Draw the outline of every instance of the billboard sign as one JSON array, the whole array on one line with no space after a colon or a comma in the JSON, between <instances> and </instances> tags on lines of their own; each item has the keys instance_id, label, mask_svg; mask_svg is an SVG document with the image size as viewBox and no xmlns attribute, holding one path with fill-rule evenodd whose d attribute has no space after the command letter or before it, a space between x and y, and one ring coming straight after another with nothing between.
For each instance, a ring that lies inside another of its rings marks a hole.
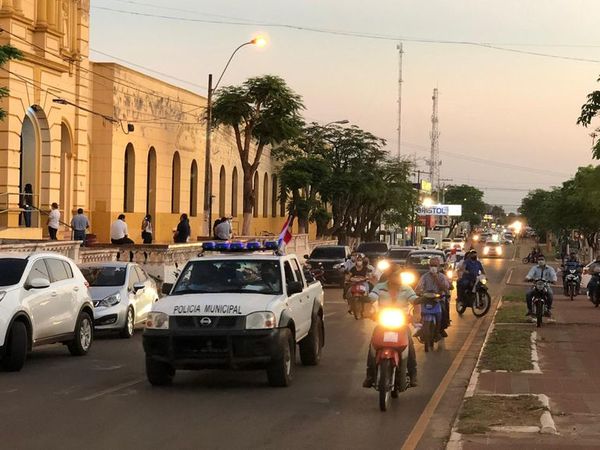
<instances>
[{"instance_id":1,"label":"billboard sign","mask_svg":"<svg viewBox=\"0 0 600 450\"><path fill-rule=\"evenodd\" d=\"M462 205L433 205L429 207L423 206L418 206L416 210L417 215L422 216L462 216Z\"/></svg>"}]
</instances>

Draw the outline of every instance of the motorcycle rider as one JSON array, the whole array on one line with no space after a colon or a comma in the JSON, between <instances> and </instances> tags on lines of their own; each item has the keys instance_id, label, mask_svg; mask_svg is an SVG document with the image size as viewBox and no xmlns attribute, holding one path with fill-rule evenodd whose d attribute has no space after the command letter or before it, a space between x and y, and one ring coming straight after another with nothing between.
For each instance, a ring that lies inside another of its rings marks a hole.
<instances>
[{"instance_id":1,"label":"motorcycle rider","mask_svg":"<svg viewBox=\"0 0 600 450\"><path fill-rule=\"evenodd\" d=\"M351 291L353 282L350 280L354 277L364 277L365 279L364 284L367 292L369 292L370 288L368 281L371 275L368 265L364 263L365 258L362 253L358 253L356 257L355 263L353 267L346 273L346 289L345 287L346 294L345 298L348 299L352 297ZM352 312L350 306L348 304L348 313L351 314Z\"/></svg>"},{"instance_id":2,"label":"motorcycle rider","mask_svg":"<svg viewBox=\"0 0 600 450\"><path fill-rule=\"evenodd\" d=\"M476 250L470 250L467 254L461 268L461 277L457 284L457 296L459 302L463 302L468 289L471 289L476 281L477 277L480 273L485 273L482 263L478 259Z\"/></svg>"},{"instance_id":3,"label":"motorcycle rider","mask_svg":"<svg viewBox=\"0 0 600 450\"><path fill-rule=\"evenodd\" d=\"M591 276L591 278L587 286L588 293L589 299L593 301L595 293L599 286L600 282L600 276L599 278L600 270L600 254L590 265L587 270Z\"/></svg>"},{"instance_id":4,"label":"motorcycle rider","mask_svg":"<svg viewBox=\"0 0 600 450\"><path fill-rule=\"evenodd\" d=\"M579 279L578 283L576 287L576 292L579 292L580 285L580 275L582 266L579 261L575 252L571 250L568 260L564 261L562 275L563 284L565 291L565 295L568 295L567 291L566 282L566 277L569 273L570 270L575 270L577 275Z\"/></svg>"},{"instance_id":5,"label":"motorcycle rider","mask_svg":"<svg viewBox=\"0 0 600 450\"><path fill-rule=\"evenodd\" d=\"M401 270L395 265L390 269L386 280L377 284L369 295L370 299L377 302L379 307L391 304L398 304L402 307L407 317L409 304L414 302L417 298L416 294L410 286L406 286L401 283ZM418 385L417 380L417 368L416 355L411 331L409 326L406 327L408 338L408 352L407 369L410 380L410 386L415 387ZM372 387L375 380L375 369L376 365L375 356L375 351L370 344L367 359L367 366L366 377L363 383L363 387L368 388Z\"/></svg>"},{"instance_id":6,"label":"motorcycle rider","mask_svg":"<svg viewBox=\"0 0 600 450\"><path fill-rule=\"evenodd\" d=\"M439 270L440 262L438 258L431 258L429 261L429 271L422 275L415 289L417 295L421 295L425 293L436 293L445 296L446 301L442 302L442 319L439 332L443 338L448 336L445 330L449 325L449 311L448 304L449 292L451 288L450 282L444 273Z\"/></svg>"},{"instance_id":7,"label":"motorcycle rider","mask_svg":"<svg viewBox=\"0 0 600 450\"><path fill-rule=\"evenodd\" d=\"M527 281L542 279L550 283L555 283L557 279L556 271L550 266L546 265L545 257L538 257L537 264L531 268L525 279ZM532 301L534 293L534 289L532 287L526 294L527 309L528 309L526 316L534 317L533 310ZM552 289L548 285L548 295L545 314L546 317L551 317L551 311L553 300L553 294Z\"/></svg>"},{"instance_id":8,"label":"motorcycle rider","mask_svg":"<svg viewBox=\"0 0 600 450\"><path fill-rule=\"evenodd\" d=\"M345 272L349 272L351 268L355 265L358 253L356 252L352 252L350 256L350 259L347 259L342 265L343 268Z\"/></svg>"}]
</instances>

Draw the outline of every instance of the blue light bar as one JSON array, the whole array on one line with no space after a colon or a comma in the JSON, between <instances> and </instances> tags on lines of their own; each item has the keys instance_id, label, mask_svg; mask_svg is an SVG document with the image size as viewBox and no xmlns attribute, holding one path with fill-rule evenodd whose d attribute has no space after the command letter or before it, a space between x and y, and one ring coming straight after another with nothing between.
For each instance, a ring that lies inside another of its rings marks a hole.
<instances>
[{"instance_id":1,"label":"blue light bar","mask_svg":"<svg viewBox=\"0 0 600 450\"><path fill-rule=\"evenodd\" d=\"M245 243L237 241L236 242L232 242L230 245L230 250L235 251L241 251L245 250L246 246Z\"/></svg>"},{"instance_id":2,"label":"blue light bar","mask_svg":"<svg viewBox=\"0 0 600 450\"><path fill-rule=\"evenodd\" d=\"M214 251L216 247L216 246L215 242L209 241L205 242L203 242L202 247L204 251Z\"/></svg>"},{"instance_id":3,"label":"blue light bar","mask_svg":"<svg viewBox=\"0 0 600 450\"><path fill-rule=\"evenodd\" d=\"M279 246L278 247L278 242L274 241L265 241L264 246L265 249L272 250L277 250Z\"/></svg>"},{"instance_id":4,"label":"blue light bar","mask_svg":"<svg viewBox=\"0 0 600 450\"><path fill-rule=\"evenodd\" d=\"M248 250L261 250L262 246L261 246L260 242L256 241L249 241L246 246Z\"/></svg>"},{"instance_id":5,"label":"blue light bar","mask_svg":"<svg viewBox=\"0 0 600 450\"><path fill-rule=\"evenodd\" d=\"M230 242L226 241L222 242L217 242L215 248L216 246L216 250L229 250L231 245Z\"/></svg>"}]
</instances>

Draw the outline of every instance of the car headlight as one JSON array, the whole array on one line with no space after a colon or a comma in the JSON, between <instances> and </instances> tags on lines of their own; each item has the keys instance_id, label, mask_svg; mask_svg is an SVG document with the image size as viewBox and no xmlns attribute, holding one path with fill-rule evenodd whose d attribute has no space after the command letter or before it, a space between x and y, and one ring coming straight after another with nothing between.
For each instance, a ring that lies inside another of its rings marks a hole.
<instances>
[{"instance_id":1,"label":"car headlight","mask_svg":"<svg viewBox=\"0 0 600 450\"><path fill-rule=\"evenodd\" d=\"M115 293L113 294L108 296L100 301L97 305L97 307L110 307L114 306L120 302L121 301L121 297L120 293Z\"/></svg>"},{"instance_id":2,"label":"car headlight","mask_svg":"<svg viewBox=\"0 0 600 450\"><path fill-rule=\"evenodd\" d=\"M382 272L385 271L390 268L391 265L390 264L388 260L382 259L377 264L377 269Z\"/></svg>"},{"instance_id":3,"label":"car headlight","mask_svg":"<svg viewBox=\"0 0 600 450\"><path fill-rule=\"evenodd\" d=\"M271 312L256 312L246 316L246 329L272 329L276 327L276 320L274 314Z\"/></svg>"},{"instance_id":4,"label":"car headlight","mask_svg":"<svg viewBox=\"0 0 600 450\"><path fill-rule=\"evenodd\" d=\"M402 285L411 285L415 283L416 279L415 275L413 273L409 272L402 272L400 276Z\"/></svg>"},{"instance_id":5,"label":"car headlight","mask_svg":"<svg viewBox=\"0 0 600 450\"><path fill-rule=\"evenodd\" d=\"M6 291L0 291L0 301L2 301L6 294Z\"/></svg>"},{"instance_id":6,"label":"car headlight","mask_svg":"<svg viewBox=\"0 0 600 450\"><path fill-rule=\"evenodd\" d=\"M379 323L382 327L390 329L395 329L400 328L404 325L406 321L405 314L399 309L392 308L388 308L382 310L379 315Z\"/></svg>"},{"instance_id":7,"label":"car headlight","mask_svg":"<svg viewBox=\"0 0 600 450\"><path fill-rule=\"evenodd\" d=\"M502 249L503 248L499 247L497 248L497 252L499 255L502 254Z\"/></svg>"},{"instance_id":8,"label":"car headlight","mask_svg":"<svg viewBox=\"0 0 600 450\"><path fill-rule=\"evenodd\" d=\"M484 254L488 254L490 249L487 245L485 248L484 246L483 252Z\"/></svg>"},{"instance_id":9,"label":"car headlight","mask_svg":"<svg viewBox=\"0 0 600 450\"><path fill-rule=\"evenodd\" d=\"M169 317L166 313L160 312L149 312L147 317L146 324L146 328L151 329L169 329Z\"/></svg>"}]
</instances>

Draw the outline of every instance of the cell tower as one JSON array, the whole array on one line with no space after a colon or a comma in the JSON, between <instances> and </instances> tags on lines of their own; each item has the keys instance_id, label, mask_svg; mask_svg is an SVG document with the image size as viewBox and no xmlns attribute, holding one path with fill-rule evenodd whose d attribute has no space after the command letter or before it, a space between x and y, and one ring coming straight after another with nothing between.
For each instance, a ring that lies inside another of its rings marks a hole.
<instances>
[{"instance_id":1,"label":"cell tower","mask_svg":"<svg viewBox=\"0 0 600 450\"><path fill-rule=\"evenodd\" d=\"M439 160L439 138L440 134L438 126L438 89L434 87L432 101L433 99L433 111L431 119L432 121L432 127L430 135L431 141L431 151L429 163L430 169L429 173L430 177L430 182L432 183L432 187L439 189L439 182L440 176L439 171L439 167L441 163Z\"/></svg>"},{"instance_id":2,"label":"cell tower","mask_svg":"<svg viewBox=\"0 0 600 450\"><path fill-rule=\"evenodd\" d=\"M402 85L403 81L402 70L403 48L403 44L399 43L397 46L397 50L399 51L399 67L398 90L398 118L397 137L398 141L397 148L397 156L400 157L401 155L401 123L402 101Z\"/></svg>"}]
</instances>

